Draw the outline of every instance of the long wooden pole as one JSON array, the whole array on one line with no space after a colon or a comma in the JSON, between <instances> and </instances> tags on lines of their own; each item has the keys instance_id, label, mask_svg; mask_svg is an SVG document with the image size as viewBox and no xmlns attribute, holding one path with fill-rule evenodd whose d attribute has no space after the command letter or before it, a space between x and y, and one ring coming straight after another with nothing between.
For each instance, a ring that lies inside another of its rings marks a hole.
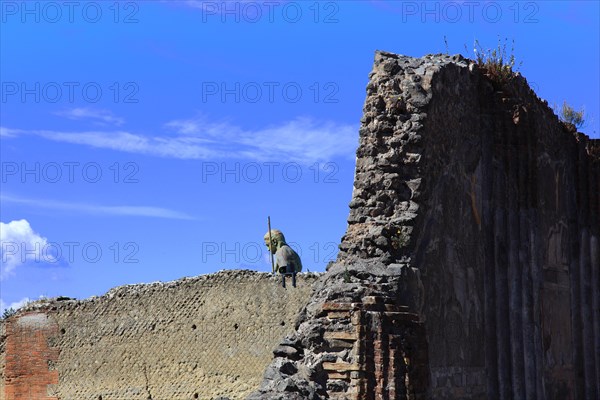
<instances>
[{"instance_id":1,"label":"long wooden pole","mask_svg":"<svg viewBox=\"0 0 600 400\"><path fill-rule=\"evenodd\" d=\"M273 254L271 250L272 243L271 226L270 220L270 216L268 216L268 224L269 244L269 250L272 268L272 273L275 274L275 268Z\"/></svg>"}]
</instances>

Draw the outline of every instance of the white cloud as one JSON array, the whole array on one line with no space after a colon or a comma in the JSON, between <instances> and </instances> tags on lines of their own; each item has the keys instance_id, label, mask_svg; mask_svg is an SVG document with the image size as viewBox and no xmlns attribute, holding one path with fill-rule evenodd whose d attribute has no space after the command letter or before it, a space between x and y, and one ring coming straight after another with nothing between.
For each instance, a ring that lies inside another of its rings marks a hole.
<instances>
[{"instance_id":1,"label":"white cloud","mask_svg":"<svg viewBox=\"0 0 600 400\"><path fill-rule=\"evenodd\" d=\"M191 220L195 218L187 214L172 210L158 207L146 206L130 206L126 205L116 206L110 206L82 203L65 202L42 199L32 199L0 194L0 200L3 202L9 202L34 206L38 208L59 209L57 210L73 211L85 214L128 216L135 216Z\"/></svg>"},{"instance_id":2,"label":"white cloud","mask_svg":"<svg viewBox=\"0 0 600 400\"><path fill-rule=\"evenodd\" d=\"M117 117L113 115L110 111L102 109L84 108L73 108L73 109L61 111L54 114L65 117L69 119L76 120L92 119L96 123L100 125L108 125L121 126L125 122L123 118Z\"/></svg>"},{"instance_id":3,"label":"white cloud","mask_svg":"<svg viewBox=\"0 0 600 400\"><path fill-rule=\"evenodd\" d=\"M25 305L29 302L32 301L30 298L26 297L18 301L10 303L10 304L5 303L1 298L0 301L0 315L2 315L6 309L10 309L11 308L16 311L17 310Z\"/></svg>"},{"instance_id":4,"label":"white cloud","mask_svg":"<svg viewBox=\"0 0 600 400\"><path fill-rule=\"evenodd\" d=\"M352 125L342 125L329 122L317 122L308 118L298 118L277 126L270 126L254 130L245 130L237 126L226 123L210 123L201 118L186 119L167 122L164 127L175 132L176 136L148 136L122 131L100 131L68 132L41 130L24 131L4 128L10 137L25 134L35 135L48 140L169 158L210 160L221 158L249 159L255 161L292 161L304 164L309 164L319 161L330 161L338 157L353 158L357 143L357 128Z\"/></svg>"},{"instance_id":5,"label":"white cloud","mask_svg":"<svg viewBox=\"0 0 600 400\"><path fill-rule=\"evenodd\" d=\"M30 262L54 262L58 261L48 251L48 243L47 239L34 232L27 220L24 219L20 220L15 220L8 223L0 222L0 254L1 258L0 269L0 281L14 274L16 269L20 266Z\"/></svg>"}]
</instances>

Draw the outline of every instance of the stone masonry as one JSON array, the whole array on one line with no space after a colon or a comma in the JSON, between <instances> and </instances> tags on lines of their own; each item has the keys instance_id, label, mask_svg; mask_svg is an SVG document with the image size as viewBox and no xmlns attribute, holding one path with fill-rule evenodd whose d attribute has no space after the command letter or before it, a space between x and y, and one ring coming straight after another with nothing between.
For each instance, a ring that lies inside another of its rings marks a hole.
<instances>
[{"instance_id":1,"label":"stone masonry","mask_svg":"<svg viewBox=\"0 0 600 400\"><path fill-rule=\"evenodd\" d=\"M357 153L355 179L347 230L342 240L337 262L331 266L298 319L296 332L281 341L289 349L278 353L265 373L262 385L248 399L464 399L500 400L529 399L594 400L600 398L600 144L559 121L546 102L538 98L519 74L504 82L490 78L487 70L460 56L436 55L414 58L377 51L367 90ZM375 314L355 325L328 313L337 308L351 308L349 321L375 298L382 299L386 308L413 316L397 320L385 314ZM402 363L400 353L418 361ZM364 348L371 349L370 357L365 357ZM411 329L421 335L405 334Z\"/></svg>"},{"instance_id":2,"label":"stone masonry","mask_svg":"<svg viewBox=\"0 0 600 400\"><path fill-rule=\"evenodd\" d=\"M242 398L257 386L262 372L272 357L272 351L282 336L291 331L298 311L307 301L317 274L299 274L297 289L282 289L279 279L271 274L246 271L224 271L219 273L169 282L124 286L113 289L103 296L81 301L60 298L33 304L0 325L0 378L0 400L145 400L214 399L224 395L233 400Z\"/></svg>"}]
</instances>

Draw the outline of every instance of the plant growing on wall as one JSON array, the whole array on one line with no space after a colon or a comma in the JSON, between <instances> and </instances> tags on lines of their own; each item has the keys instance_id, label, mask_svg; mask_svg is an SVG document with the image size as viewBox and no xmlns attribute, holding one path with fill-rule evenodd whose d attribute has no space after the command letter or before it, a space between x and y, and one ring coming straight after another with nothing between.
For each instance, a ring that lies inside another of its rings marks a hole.
<instances>
[{"instance_id":1,"label":"plant growing on wall","mask_svg":"<svg viewBox=\"0 0 600 400\"><path fill-rule=\"evenodd\" d=\"M392 247L396 250L400 250L399 249L407 246L408 244L409 239L407 235L400 229L396 227L395 232L395 233L391 238Z\"/></svg>"},{"instance_id":2,"label":"plant growing on wall","mask_svg":"<svg viewBox=\"0 0 600 400\"><path fill-rule=\"evenodd\" d=\"M584 110L583 108L577 111L572 107L564 100L562 107L557 111L558 107L554 107L555 111L563 122L574 125L578 129L583 126L585 121L584 116Z\"/></svg>"},{"instance_id":3,"label":"plant growing on wall","mask_svg":"<svg viewBox=\"0 0 600 400\"><path fill-rule=\"evenodd\" d=\"M15 314L16 314L16 310L12 309L14 308L9 308L4 310L0 319L6 319L10 317Z\"/></svg>"},{"instance_id":4,"label":"plant growing on wall","mask_svg":"<svg viewBox=\"0 0 600 400\"><path fill-rule=\"evenodd\" d=\"M484 49L481 45L478 40L475 40L474 49L474 53L476 58L476 62L479 67L483 69L490 78L502 84L511 80L515 75L517 69L521 66L522 62L516 63L516 59L514 53L514 39L509 53L507 50L507 38L505 38L503 44L499 37L497 47L492 49Z\"/></svg>"}]
</instances>

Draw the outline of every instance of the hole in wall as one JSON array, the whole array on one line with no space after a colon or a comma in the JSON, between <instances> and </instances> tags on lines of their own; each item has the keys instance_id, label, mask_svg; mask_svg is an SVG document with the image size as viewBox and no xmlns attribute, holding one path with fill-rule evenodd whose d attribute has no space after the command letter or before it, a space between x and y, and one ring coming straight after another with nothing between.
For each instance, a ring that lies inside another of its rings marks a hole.
<instances>
[{"instance_id":1,"label":"hole in wall","mask_svg":"<svg viewBox=\"0 0 600 400\"><path fill-rule=\"evenodd\" d=\"M103 400L103 399L102 395L99 395L98 398L98 400Z\"/></svg>"},{"instance_id":2,"label":"hole in wall","mask_svg":"<svg viewBox=\"0 0 600 400\"><path fill-rule=\"evenodd\" d=\"M236 322L234 325L234 329L236 330L240 327L239 326Z\"/></svg>"},{"instance_id":3,"label":"hole in wall","mask_svg":"<svg viewBox=\"0 0 600 400\"><path fill-rule=\"evenodd\" d=\"M198 327L194 324L191 326L192 330L194 330Z\"/></svg>"},{"instance_id":4,"label":"hole in wall","mask_svg":"<svg viewBox=\"0 0 600 400\"><path fill-rule=\"evenodd\" d=\"M61 328L60 331L61 334L65 334L66 332L67 331L63 328Z\"/></svg>"},{"instance_id":5,"label":"hole in wall","mask_svg":"<svg viewBox=\"0 0 600 400\"><path fill-rule=\"evenodd\" d=\"M194 399L198 399L199 397L198 393L195 393L193 396Z\"/></svg>"},{"instance_id":6,"label":"hole in wall","mask_svg":"<svg viewBox=\"0 0 600 400\"><path fill-rule=\"evenodd\" d=\"M285 321L281 321L280 324L281 326L285 326Z\"/></svg>"}]
</instances>

